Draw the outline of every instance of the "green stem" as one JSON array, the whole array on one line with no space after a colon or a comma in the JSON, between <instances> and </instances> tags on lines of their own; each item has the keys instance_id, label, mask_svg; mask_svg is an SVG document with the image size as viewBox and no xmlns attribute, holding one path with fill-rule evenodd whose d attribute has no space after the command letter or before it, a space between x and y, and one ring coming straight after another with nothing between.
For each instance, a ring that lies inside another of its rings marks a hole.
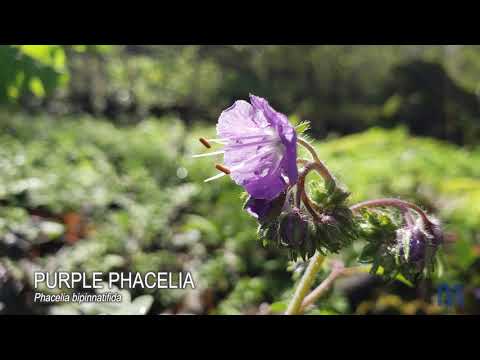
<instances>
[{"instance_id":1,"label":"green stem","mask_svg":"<svg viewBox=\"0 0 480 360\"><path fill-rule=\"evenodd\" d=\"M315 303L324 293L326 293L336 279L342 275L342 269L334 269L328 276L328 277L323 280L320 285L304 298L300 310L301 314L311 305Z\"/></svg>"},{"instance_id":2,"label":"green stem","mask_svg":"<svg viewBox=\"0 0 480 360\"><path fill-rule=\"evenodd\" d=\"M320 269L325 259L326 258L317 251L316 251L314 255L310 260L309 264L302 277L299 284L296 289L293 297L286 311L285 315L294 315L299 314L302 307L302 303L305 297L309 291L315 279L316 275Z\"/></svg>"},{"instance_id":3,"label":"green stem","mask_svg":"<svg viewBox=\"0 0 480 360\"><path fill-rule=\"evenodd\" d=\"M307 209L316 220L318 216L311 205L305 190L305 179L308 173L312 170L316 170L322 177L327 184L331 182L335 183L334 177L318 156L314 148L305 140L301 138L297 138L297 143L304 147L311 155L313 159L313 162L307 162L301 158L300 162L304 164L304 170L300 175L297 184L297 192L296 203L298 208L300 205L300 201L302 200ZM290 315L300 314L302 311L302 302L310 290L317 274L326 258L317 251L310 260L309 264L302 277L297 287L285 314Z\"/></svg>"},{"instance_id":4,"label":"green stem","mask_svg":"<svg viewBox=\"0 0 480 360\"><path fill-rule=\"evenodd\" d=\"M359 266L347 268L343 267L343 263L339 263L334 266L329 276L322 281L313 291L304 298L300 311L302 313L311 305L315 303L318 299L326 293L332 285L337 278L343 277L361 273L368 273L368 267L363 266Z\"/></svg>"}]
</instances>

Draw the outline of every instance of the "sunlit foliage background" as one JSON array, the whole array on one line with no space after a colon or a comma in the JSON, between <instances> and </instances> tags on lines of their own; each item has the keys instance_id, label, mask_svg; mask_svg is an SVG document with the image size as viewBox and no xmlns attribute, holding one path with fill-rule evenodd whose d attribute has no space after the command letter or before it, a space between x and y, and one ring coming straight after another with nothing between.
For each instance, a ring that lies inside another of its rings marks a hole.
<instances>
[{"instance_id":1,"label":"sunlit foliage background","mask_svg":"<svg viewBox=\"0 0 480 360\"><path fill-rule=\"evenodd\" d=\"M310 120L318 151L342 182L352 191L352 202L380 196L398 196L419 203L442 218L448 235L437 277L410 287L402 283L385 284L381 279L366 275L341 280L312 313L332 314L345 313L478 313L480 308L480 147L480 46L159 46L0 46L0 313L58 314L63 313L146 313L251 314L279 312L290 294L303 264L289 264L286 251L261 247L255 238L256 222L241 211L240 189L225 177L214 184L201 183L215 172L210 160L193 160L189 155L202 151L198 136L213 134L218 114L235 100L253 93L267 98L275 108L297 119ZM123 303L117 306L83 305L41 305L33 302L32 272L36 270L95 271L192 271L198 287L194 290L125 290ZM448 308L436 306L436 286L442 282L465 285L465 307ZM348 264L354 264L362 244L357 244L339 257Z\"/></svg>"}]
</instances>

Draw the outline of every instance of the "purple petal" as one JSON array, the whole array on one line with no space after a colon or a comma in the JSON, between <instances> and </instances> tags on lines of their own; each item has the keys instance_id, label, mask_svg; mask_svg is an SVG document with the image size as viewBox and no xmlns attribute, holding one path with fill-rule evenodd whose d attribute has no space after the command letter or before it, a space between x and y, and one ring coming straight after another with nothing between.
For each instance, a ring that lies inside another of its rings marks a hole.
<instances>
[{"instance_id":1,"label":"purple petal","mask_svg":"<svg viewBox=\"0 0 480 360\"><path fill-rule=\"evenodd\" d=\"M279 216L281 212L284 207L286 198L286 193L281 193L279 196L272 200L261 199L257 199L251 196L249 198L245 204L244 209L251 215L257 219L260 223L265 221L269 221Z\"/></svg>"},{"instance_id":2,"label":"purple petal","mask_svg":"<svg viewBox=\"0 0 480 360\"><path fill-rule=\"evenodd\" d=\"M265 115L270 124L275 127L285 148L285 155L283 160L282 167L285 171L285 175L289 178L289 182L292 184L296 183L298 179L298 171L296 162L297 154L297 149L296 145L297 137L295 130L289 122L287 117L283 114L276 111L269 105L268 101L263 98L250 94L250 99L253 106L254 107L261 110Z\"/></svg>"},{"instance_id":3,"label":"purple petal","mask_svg":"<svg viewBox=\"0 0 480 360\"><path fill-rule=\"evenodd\" d=\"M237 138L251 134L255 135L259 127L264 127L268 126L267 120L258 116L256 113L256 109L247 102L243 100L238 100L230 107L222 112L219 118L217 126L217 134L222 138Z\"/></svg>"},{"instance_id":4,"label":"purple petal","mask_svg":"<svg viewBox=\"0 0 480 360\"><path fill-rule=\"evenodd\" d=\"M289 127L286 131L280 133L281 138L286 150L285 151L285 155L283 159L282 167L285 171L288 178L290 184L295 184L298 179L297 156L297 136L295 130L288 123Z\"/></svg>"},{"instance_id":5,"label":"purple petal","mask_svg":"<svg viewBox=\"0 0 480 360\"><path fill-rule=\"evenodd\" d=\"M286 116L274 110L265 99L250 95L251 104L241 100L237 101L229 108L221 113L217 126L217 135L226 142L224 160L226 166L230 169L232 179L238 184L244 187L251 196L260 199L272 200L289 185L295 184L299 178L295 159L297 155L295 130L288 121Z\"/></svg>"},{"instance_id":6,"label":"purple petal","mask_svg":"<svg viewBox=\"0 0 480 360\"><path fill-rule=\"evenodd\" d=\"M268 214L269 212L272 208L273 202L269 200L263 199L258 199L251 197L250 197L246 203L244 208L248 213L254 217L259 220L263 220Z\"/></svg>"},{"instance_id":7,"label":"purple petal","mask_svg":"<svg viewBox=\"0 0 480 360\"><path fill-rule=\"evenodd\" d=\"M249 182L245 182L243 185L246 191L253 197L260 199L265 199L269 201L273 199L287 187L287 185L279 173L280 172L275 172L268 176L258 178L253 181Z\"/></svg>"}]
</instances>

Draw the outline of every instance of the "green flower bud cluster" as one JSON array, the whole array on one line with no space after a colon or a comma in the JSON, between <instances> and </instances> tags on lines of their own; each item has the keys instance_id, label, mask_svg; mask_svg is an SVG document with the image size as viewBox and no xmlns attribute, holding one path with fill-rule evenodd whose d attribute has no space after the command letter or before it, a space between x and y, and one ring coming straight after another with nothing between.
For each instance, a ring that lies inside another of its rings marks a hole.
<instances>
[{"instance_id":1,"label":"green flower bud cluster","mask_svg":"<svg viewBox=\"0 0 480 360\"><path fill-rule=\"evenodd\" d=\"M268 216L268 218L273 220L261 222L258 229L258 236L264 245L272 244L289 249L290 257L295 260L299 256L305 260L311 257L318 250L321 254L337 253L345 247L350 245L358 236L353 214L345 203L350 193L333 186L324 189L317 183L312 188L312 193L313 205L316 209L314 215L303 206L299 208L294 206L292 201L286 202L282 210L276 217Z\"/></svg>"},{"instance_id":2,"label":"green flower bud cluster","mask_svg":"<svg viewBox=\"0 0 480 360\"><path fill-rule=\"evenodd\" d=\"M371 273L382 274L389 280L400 276L412 282L424 275L429 276L434 270L437 260L437 250L443 242L443 233L439 222L429 216L418 205L394 198L385 198L369 200L350 206L348 204L349 192L339 184L318 156L315 149L304 139L298 138L297 142L311 155L311 160L297 158L296 163L301 165L296 183L290 183L284 179L285 189L276 197L272 199L266 196L256 198L245 194L244 209L258 221L258 237L264 246L272 245L288 249L291 259L296 260L299 256L306 261L317 252L323 256L333 253L338 253L349 246L357 239L363 240L365 245L359 257L359 262L371 265ZM311 172L315 172L322 178L323 182L313 181L306 183L307 175Z\"/></svg>"},{"instance_id":3,"label":"green flower bud cluster","mask_svg":"<svg viewBox=\"0 0 480 360\"><path fill-rule=\"evenodd\" d=\"M434 272L437 259L436 255L439 245L442 241L437 221L425 225L420 219L413 224L404 225L402 217L392 212L363 209L357 217L359 228L359 237L367 242L359 258L360 263L372 264L371 273L375 274L380 273L390 281L400 276L412 282L416 281L423 276L429 277Z\"/></svg>"}]
</instances>

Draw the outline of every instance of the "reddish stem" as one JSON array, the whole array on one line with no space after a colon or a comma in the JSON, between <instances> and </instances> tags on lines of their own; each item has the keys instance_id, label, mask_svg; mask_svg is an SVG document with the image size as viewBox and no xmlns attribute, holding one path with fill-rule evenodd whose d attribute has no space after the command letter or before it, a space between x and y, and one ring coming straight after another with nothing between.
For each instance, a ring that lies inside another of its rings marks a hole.
<instances>
[{"instance_id":1,"label":"reddish stem","mask_svg":"<svg viewBox=\"0 0 480 360\"><path fill-rule=\"evenodd\" d=\"M383 199L378 199L361 202L350 207L350 211L355 212L364 207L395 207L401 210L406 210L411 209L417 212L421 217L425 225L430 225L431 223L426 213L418 206L412 203L406 201L393 198L381 198Z\"/></svg>"},{"instance_id":2,"label":"reddish stem","mask_svg":"<svg viewBox=\"0 0 480 360\"><path fill-rule=\"evenodd\" d=\"M304 164L304 169L300 175L297 183L296 206L298 208L300 207L300 203L302 200L306 208L315 219L319 222L319 217L314 208L314 204L308 197L305 190L305 181L306 177L312 170L316 170L322 177L326 183L334 180L334 179L326 167L322 163L318 162L308 162Z\"/></svg>"}]
</instances>

